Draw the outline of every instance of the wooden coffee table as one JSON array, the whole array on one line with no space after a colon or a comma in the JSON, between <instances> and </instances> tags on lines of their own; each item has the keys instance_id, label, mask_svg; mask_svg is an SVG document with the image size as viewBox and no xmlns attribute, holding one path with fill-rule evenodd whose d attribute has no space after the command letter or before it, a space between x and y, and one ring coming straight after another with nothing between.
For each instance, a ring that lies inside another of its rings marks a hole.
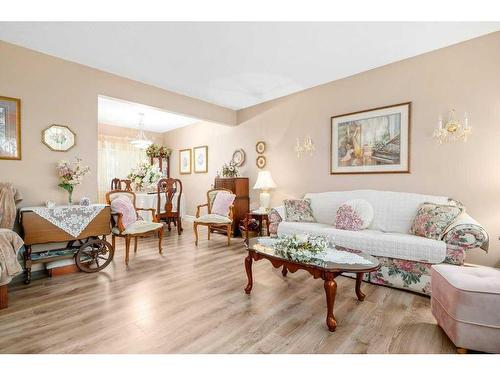
<instances>
[{"instance_id":1,"label":"wooden coffee table","mask_svg":"<svg viewBox=\"0 0 500 375\"><path fill-rule=\"evenodd\" d=\"M306 262L296 262L276 254L274 250L269 246L269 237L258 237L249 240L247 246L248 255L245 259L245 265L248 281L245 291L249 295L253 287L252 262L267 258L275 268L283 267L282 274L285 278L288 271L293 273L300 269L307 271L316 279L321 278L324 282L324 287L326 296L327 310L326 323L330 331L335 331L337 324L333 311L337 287L335 278L343 273L352 273L356 274L356 279L355 290L358 300L363 301L365 296L361 291L361 283L364 273L374 271L380 268L380 262L375 258L362 252L351 251L365 260L368 264L350 264L338 263L322 260L313 260ZM343 250L341 247L336 250Z\"/></svg>"}]
</instances>

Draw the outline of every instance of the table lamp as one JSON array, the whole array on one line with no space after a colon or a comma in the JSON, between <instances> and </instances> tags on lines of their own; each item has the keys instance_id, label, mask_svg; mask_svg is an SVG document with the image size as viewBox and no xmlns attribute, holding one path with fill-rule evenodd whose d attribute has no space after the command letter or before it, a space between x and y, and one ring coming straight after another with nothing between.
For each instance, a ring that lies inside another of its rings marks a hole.
<instances>
[{"instance_id":1,"label":"table lamp","mask_svg":"<svg viewBox=\"0 0 500 375\"><path fill-rule=\"evenodd\" d=\"M269 211L270 205L270 195L268 190L277 187L271 175L270 171L261 171L258 173L258 177L253 189L261 189L260 198L260 206L259 211L264 212Z\"/></svg>"}]
</instances>

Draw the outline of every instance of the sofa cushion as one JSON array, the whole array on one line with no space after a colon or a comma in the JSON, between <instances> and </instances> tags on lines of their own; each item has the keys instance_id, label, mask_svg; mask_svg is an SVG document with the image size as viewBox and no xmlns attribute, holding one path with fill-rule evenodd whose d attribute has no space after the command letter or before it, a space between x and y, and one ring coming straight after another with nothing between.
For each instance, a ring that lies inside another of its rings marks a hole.
<instances>
[{"instance_id":1,"label":"sofa cushion","mask_svg":"<svg viewBox=\"0 0 500 375\"><path fill-rule=\"evenodd\" d=\"M287 221L294 222L316 222L308 199L299 199L295 200L284 200L285 212L285 217Z\"/></svg>"},{"instance_id":2,"label":"sofa cushion","mask_svg":"<svg viewBox=\"0 0 500 375\"><path fill-rule=\"evenodd\" d=\"M425 203L420 206L415 217L411 228L410 233L418 236L435 239L440 239L445 232L446 229L458 218L463 211L463 207L454 205L443 205L431 203Z\"/></svg>"},{"instance_id":3,"label":"sofa cushion","mask_svg":"<svg viewBox=\"0 0 500 375\"><path fill-rule=\"evenodd\" d=\"M365 199L371 204L374 210L374 218L372 223L369 228L383 231L408 234L414 218L421 204L427 202L439 204L446 204L448 201L448 197L386 191L368 190L353 190L351 191L323 192L324 193L307 193L304 198L310 199L313 212L317 222L320 223L333 225L335 220L335 214L342 203L351 199Z\"/></svg>"},{"instance_id":4,"label":"sofa cushion","mask_svg":"<svg viewBox=\"0 0 500 375\"><path fill-rule=\"evenodd\" d=\"M335 229L353 230L355 231L368 228L373 219L373 208L369 202L363 199L355 199L344 202L337 211L335 221Z\"/></svg>"},{"instance_id":5,"label":"sofa cushion","mask_svg":"<svg viewBox=\"0 0 500 375\"><path fill-rule=\"evenodd\" d=\"M362 251L374 256L400 259L423 262L434 264L444 262L446 255L446 244L442 241L424 238L408 234L394 233L386 233L378 230L368 229L357 231L350 231L337 229L330 225L319 223L301 223L282 221L278 228L278 235L283 234L289 234L306 233L318 235L326 235L332 238L334 243L339 246Z\"/></svg>"}]
</instances>

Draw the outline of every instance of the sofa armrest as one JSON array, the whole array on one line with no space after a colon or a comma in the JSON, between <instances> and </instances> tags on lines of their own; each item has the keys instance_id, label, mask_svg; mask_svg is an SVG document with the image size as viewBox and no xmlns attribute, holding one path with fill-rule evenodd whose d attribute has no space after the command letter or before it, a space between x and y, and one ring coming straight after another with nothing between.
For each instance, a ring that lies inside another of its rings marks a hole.
<instances>
[{"instance_id":1,"label":"sofa armrest","mask_svg":"<svg viewBox=\"0 0 500 375\"><path fill-rule=\"evenodd\" d=\"M285 207L281 206L279 207L273 208L269 211L268 215L269 221L269 235L273 237L277 237L278 227L281 221L283 221L284 213L284 208Z\"/></svg>"},{"instance_id":2,"label":"sofa armrest","mask_svg":"<svg viewBox=\"0 0 500 375\"><path fill-rule=\"evenodd\" d=\"M464 250L467 250L475 248L480 248L488 252L489 240L488 235L485 229L480 224L467 214L462 214L446 231L442 237L442 239L447 245L456 246Z\"/></svg>"}]
</instances>

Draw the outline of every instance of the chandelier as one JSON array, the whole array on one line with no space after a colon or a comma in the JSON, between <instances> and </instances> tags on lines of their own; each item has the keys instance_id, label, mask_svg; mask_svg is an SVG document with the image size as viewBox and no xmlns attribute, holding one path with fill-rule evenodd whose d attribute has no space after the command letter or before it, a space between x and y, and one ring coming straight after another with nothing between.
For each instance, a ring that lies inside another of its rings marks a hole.
<instances>
[{"instance_id":1,"label":"chandelier","mask_svg":"<svg viewBox=\"0 0 500 375\"><path fill-rule=\"evenodd\" d=\"M140 118L138 126L139 127L139 131L136 137L132 140L129 142L135 147L144 150L148 148L153 142L148 139L144 133L143 126L144 126L143 121L144 113L139 113Z\"/></svg>"},{"instance_id":2,"label":"chandelier","mask_svg":"<svg viewBox=\"0 0 500 375\"><path fill-rule=\"evenodd\" d=\"M463 125L457 120L455 118L455 110L451 110L449 114L448 122L444 123L440 115L438 122L438 129L434 129L433 137L438 140L439 144L441 144L444 142L454 142L459 141L466 142L468 137L471 133L472 129L469 125L468 113L464 113L464 118Z\"/></svg>"}]
</instances>

